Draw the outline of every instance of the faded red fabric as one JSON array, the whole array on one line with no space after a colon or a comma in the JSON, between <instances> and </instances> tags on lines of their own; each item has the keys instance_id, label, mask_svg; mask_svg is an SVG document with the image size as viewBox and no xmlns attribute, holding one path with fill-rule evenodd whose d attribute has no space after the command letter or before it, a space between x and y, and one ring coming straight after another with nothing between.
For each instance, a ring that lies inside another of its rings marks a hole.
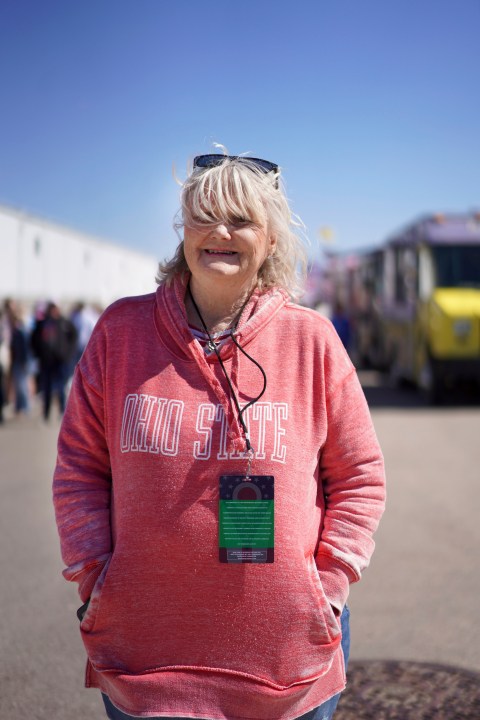
<instances>
[{"instance_id":1,"label":"faded red fabric","mask_svg":"<svg viewBox=\"0 0 480 720\"><path fill-rule=\"evenodd\" d=\"M87 685L102 689L122 711L143 717L159 715L221 719L290 720L321 704L346 685L338 618L350 589L368 563L374 547L372 537L383 511L385 494L383 461L366 402L353 366L330 322L315 312L292 304L283 290L255 293L241 316L236 339L267 371L267 388L263 398L247 411L247 422L256 456L251 472L275 476L275 562L271 564L221 564L218 559L218 483L220 474L245 472L244 440L217 357L206 354L189 331L184 305L185 284L179 280L170 287L160 286L155 294L119 300L102 314L76 372L59 438L54 485L54 502L67 580L78 581L82 601L92 598L80 628L88 656ZM263 385L260 371L228 340L219 350L242 405L258 395Z\"/></svg>"}]
</instances>

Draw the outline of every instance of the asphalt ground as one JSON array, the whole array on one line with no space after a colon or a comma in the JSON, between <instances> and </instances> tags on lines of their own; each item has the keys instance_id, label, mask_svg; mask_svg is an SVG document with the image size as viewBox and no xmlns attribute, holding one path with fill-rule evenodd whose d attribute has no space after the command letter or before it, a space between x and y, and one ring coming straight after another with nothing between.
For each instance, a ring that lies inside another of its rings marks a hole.
<instances>
[{"instance_id":1,"label":"asphalt ground","mask_svg":"<svg viewBox=\"0 0 480 720\"><path fill-rule=\"evenodd\" d=\"M334 720L424 720L480 720L480 627L478 616L480 585L478 550L480 546L480 401L456 396L442 408L429 408L413 390L384 388L378 376L364 373L361 377L386 460L388 484L387 510L376 537L377 549L361 583L352 587L350 598L352 642L349 683ZM51 499L51 483L59 421L57 417L46 426L35 412L33 418L8 419L0 429L0 707L0 720L94 720L104 718L103 706L97 692L83 689L85 656L75 614L79 603L75 588L64 581Z\"/></svg>"}]
</instances>

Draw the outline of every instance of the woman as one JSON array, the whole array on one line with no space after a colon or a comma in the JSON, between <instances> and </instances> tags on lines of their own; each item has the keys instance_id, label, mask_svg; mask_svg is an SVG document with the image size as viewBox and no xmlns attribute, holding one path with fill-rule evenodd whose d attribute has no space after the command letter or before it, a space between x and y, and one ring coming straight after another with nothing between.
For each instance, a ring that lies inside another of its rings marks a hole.
<instances>
[{"instance_id":1,"label":"woman","mask_svg":"<svg viewBox=\"0 0 480 720\"><path fill-rule=\"evenodd\" d=\"M88 656L86 685L101 689L109 718L143 717L256 719L331 718L344 686L349 614L345 607L349 585L358 580L373 551L372 538L385 504L383 462L365 400L350 360L329 320L290 301L302 248L274 163L252 158L210 155L197 157L182 192L183 239L173 260L161 266L157 293L115 302L101 317L77 369L59 439L54 497L67 579L79 583L81 630Z\"/></svg>"}]
</instances>

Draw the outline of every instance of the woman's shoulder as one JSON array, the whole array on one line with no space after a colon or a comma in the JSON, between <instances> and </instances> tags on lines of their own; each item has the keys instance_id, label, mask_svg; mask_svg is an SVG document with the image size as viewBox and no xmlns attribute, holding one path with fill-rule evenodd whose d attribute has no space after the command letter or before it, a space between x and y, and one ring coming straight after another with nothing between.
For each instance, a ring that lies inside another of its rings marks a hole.
<instances>
[{"instance_id":1,"label":"woman's shoulder","mask_svg":"<svg viewBox=\"0 0 480 720\"><path fill-rule=\"evenodd\" d=\"M98 323L103 324L107 324L114 323L120 320L123 322L129 318L142 317L146 311L154 306L155 302L155 292L134 296L129 296L120 298L108 305L99 318Z\"/></svg>"},{"instance_id":2,"label":"woman's shoulder","mask_svg":"<svg viewBox=\"0 0 480 720\"><path fill-rule=\"evenodd\" d=\"M284 318L290 322L295 323L304 327L309 327L329 335L335 330L329 318L318 311L309 307L297 303L292 300L285 305L284 312Z\"/></svg>"},{"instance_id":3,"label":"woman's shoulder","mask_svg":"<svg viewBox=\"0 0 480 720\"><path fill-rule=\"evenodd\" d=\"M312 351L320 353L326 365L332 369L341 368L349 372L355 368L334 326L329 318L314 309L290 302L284 307L283 321L288 323L288 331L294 341L298 342L304 352Z\"/></svg>"},{"instance_id":4,"label":"woman's shoulder","mask_svg":"<svg viewBox=\"0 0 480 720\"><path fill-rule=\"evenodd\" d=\"M143 295L123 297L116 300L106 307L98 319L93 330L90 344L101 348L110 336L117 340L126 340L134 336L138 336L143 330L147 333L152 333L152 328L155 300L155 292Z\"/></svg>"}]
</instances>

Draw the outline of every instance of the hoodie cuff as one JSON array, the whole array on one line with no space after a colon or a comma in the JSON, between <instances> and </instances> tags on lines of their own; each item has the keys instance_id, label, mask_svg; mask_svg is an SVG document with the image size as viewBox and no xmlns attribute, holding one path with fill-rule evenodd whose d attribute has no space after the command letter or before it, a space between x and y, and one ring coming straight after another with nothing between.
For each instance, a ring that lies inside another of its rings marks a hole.
<instances>
[{"instance_id":1,"label":"hoodie cuff","mask_svg":"<svg viewBox=\"0 0 480 720\"><path fill-rule=\"evenodd\" d=\"M350 582L349 578L344 568L335 565L331 565L327 568L319 568L319 574L321 583L327 600L339 616L342 612L347 600L349 594Z\"/></svg>"},{"instance_id":2,"label":"hoodie cuff","mask_svg":"<svg viewBox=\"0 0 480 720\"><path fill-rule=\"evenodd\" d=\"M94 586L104 567L111 557L111 553L107 553L92 560L82 561L69 566L64 569L62 574L67 581L78 583L78 589L82 602L86 602L91 596Z\"/></svg>"}]
</instances>

